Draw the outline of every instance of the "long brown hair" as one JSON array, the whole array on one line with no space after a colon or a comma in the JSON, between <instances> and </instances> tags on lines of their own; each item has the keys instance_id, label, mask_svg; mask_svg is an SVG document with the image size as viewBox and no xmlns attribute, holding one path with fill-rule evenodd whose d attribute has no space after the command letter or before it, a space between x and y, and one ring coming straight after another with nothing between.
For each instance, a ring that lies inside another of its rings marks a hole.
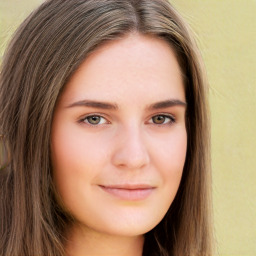
<instances>
[{"instance_id":1,"label":"long brown hair","mask_svg":"<svg viewBox=\"0 0 256 256\"><path fill-rule=\"evenodd\" d=\"M167 0L50 0L45 2L24 21L15 34L7 50L2 63L0 86L0 134L4 134L4 142L10 153L10 163L0 171L0 256L65 256L63 231L69 220L62 211L55 198L51 164L50 145L51 123L56 102L67 81L90 53L105 42L118 39L133 31L165 39L175 52L184 76L186 99L188 106L186 116L186 125L188 137L187 155L180 187L170 208L163 220L152 230L145 235L144 255L181 256L189 255L206 256L212 255L211 190L211 181L209 149L209 136L207 96L207 87L198 50L186 24Z\"/></svg>"}]
</instances>

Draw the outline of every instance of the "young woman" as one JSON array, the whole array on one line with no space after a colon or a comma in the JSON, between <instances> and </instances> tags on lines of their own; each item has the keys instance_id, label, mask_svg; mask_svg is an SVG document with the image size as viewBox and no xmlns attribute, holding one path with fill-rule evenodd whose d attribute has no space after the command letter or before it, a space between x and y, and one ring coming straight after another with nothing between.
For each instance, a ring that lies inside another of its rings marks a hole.
<instances>
[{"instance_id":1,"label":"young woman","mask_svg":"<svg viewBox=\"0 0 256 256\"><path fill-rule=\"evenodd\" d=\"M146 255L204 256L212 254L211 203L211 178L209 160L209 134L207 100L207 89L196 45L186 25L167 0L50 0L45 2L27 18L17 31L6 53L2 63L0 93L0 132L9 156L8 163L0 172L0 256L51 256Z\"/></svg>"}]
</instances>

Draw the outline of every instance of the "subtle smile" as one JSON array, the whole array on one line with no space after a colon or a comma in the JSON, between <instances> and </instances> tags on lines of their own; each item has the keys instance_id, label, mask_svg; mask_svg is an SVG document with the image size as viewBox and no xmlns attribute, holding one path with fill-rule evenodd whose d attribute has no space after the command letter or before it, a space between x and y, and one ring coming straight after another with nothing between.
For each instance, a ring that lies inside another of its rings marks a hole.
<instances>
[{"instance_id":1,"label":"subtle smile","mask_svg":"<svg viewBox=\"0 0 256 256\"><path fill-rule=\"evenodd\" d=\"M134 201L143 200L147 198L152 193L155 188L155 187L150 186L146 185L114 185L108 186L100 185L99 187L104 191L111 195L116 197L122 200Z\"/></svg>"}]
</instances>

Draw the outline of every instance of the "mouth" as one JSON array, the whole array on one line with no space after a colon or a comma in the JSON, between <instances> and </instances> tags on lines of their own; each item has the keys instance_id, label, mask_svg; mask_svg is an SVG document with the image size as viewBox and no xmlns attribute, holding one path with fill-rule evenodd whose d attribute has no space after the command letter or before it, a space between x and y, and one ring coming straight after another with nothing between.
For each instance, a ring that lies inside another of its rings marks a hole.
<instances>
[{"instance_id":1,"label":"mouth","mask_svg":"<svg viewBox=\"0 0 256 256\"><path fill-rule=\"evenodd\" d=\"M100 188L105 192L112 196L122 200L131 201L135 201L144 200L150 196L156 188L156 187L144 184L125 184L123 185L99 185Z\"/></svg>"}]
</instances>

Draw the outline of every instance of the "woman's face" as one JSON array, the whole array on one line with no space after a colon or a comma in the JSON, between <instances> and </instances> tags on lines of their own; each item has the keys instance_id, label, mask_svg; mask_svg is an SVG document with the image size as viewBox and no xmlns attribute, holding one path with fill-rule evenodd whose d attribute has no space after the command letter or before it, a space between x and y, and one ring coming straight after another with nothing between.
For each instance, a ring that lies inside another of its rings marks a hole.
<instances>
[{"instance_id":1,"label":"woman's face","mask_svg":"<svg viewBox=\"0 0 256 256\"><path fill-rule=\"evenodd\" d=\"M186 155L187 139L185 124L185 111L186 107L183 81L180 69L173 51L167 43L157 38L135 34L131 34L120 40L107 43L89 56L71 78L60 98L55 111L52 128L51 144L54 180L58 193L65 208L86 231L124 236L136 236L146 233L158 224L165 215L173 200L178 189L181 178Z\"/></svg>"}]
</instances>

